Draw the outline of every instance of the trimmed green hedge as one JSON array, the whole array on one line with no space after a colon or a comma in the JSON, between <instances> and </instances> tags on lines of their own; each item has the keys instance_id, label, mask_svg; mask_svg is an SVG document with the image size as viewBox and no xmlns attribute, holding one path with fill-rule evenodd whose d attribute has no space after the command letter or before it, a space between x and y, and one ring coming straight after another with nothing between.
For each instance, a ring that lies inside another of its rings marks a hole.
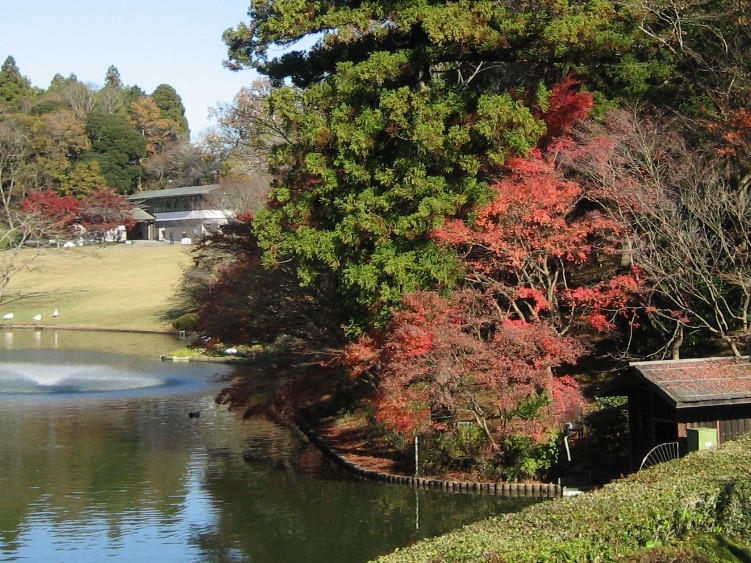
<instances>
[{"instance_id":1,"label":"trimmed green hedge","mask_svg":"<svg viewBox=\"0 0 751 563\"><path fill-rule=\"evenodd\" d=\"M492 518L436 538L429 539L384 557L380 561L404 562L431 561L561 562L610 561L631 555L645 547L667 545L694 532L712 532L743 539L751 528L751 435L747 435L715 449L694 453L681 459L661 464L607 485L599 490L576 497L543 502L517 513Z\"/></svg>"}]
</instances>

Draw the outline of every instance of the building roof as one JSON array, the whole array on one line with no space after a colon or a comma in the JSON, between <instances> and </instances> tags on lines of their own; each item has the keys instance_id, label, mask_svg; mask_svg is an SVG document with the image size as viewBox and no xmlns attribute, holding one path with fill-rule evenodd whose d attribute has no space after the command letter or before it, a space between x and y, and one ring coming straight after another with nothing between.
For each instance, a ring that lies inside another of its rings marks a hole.
<instances>
[{"instance_id":1,"label":"building roof","mask_svg":"<svg viewBox=\"0 0 751 563\"><path fill-rule=\"evenodd\" d=\"M220 184L210 184L210 185L182 187L138 192L127 197L129 201L141 201L150 199L175 197L207 194L218 188Z\"/></svg>"},{"instance_id":2,"label":"building roof","mask_svg":"<svg viewBox=\"0 0 751 563\"><path fill-rule=\"evenodd\" d=\"M666 361L636 362L630 364L632 368L648 382L655 386L660 393L677 408L686 408L730 404L740 404L751 403L751 358L747 357L721 357Z\"/></svg>"},{"instance_id":3,"label":"building roof","mask_svg":"<svg viewBox=\"0 0 751 563\"><path fill-rule=\"evenodd\" d=\"M138 222L145 222L152 221L156 218L154 216L142 209L136 206L127 212L132 218Z\"/></svg>"}]
</instances>

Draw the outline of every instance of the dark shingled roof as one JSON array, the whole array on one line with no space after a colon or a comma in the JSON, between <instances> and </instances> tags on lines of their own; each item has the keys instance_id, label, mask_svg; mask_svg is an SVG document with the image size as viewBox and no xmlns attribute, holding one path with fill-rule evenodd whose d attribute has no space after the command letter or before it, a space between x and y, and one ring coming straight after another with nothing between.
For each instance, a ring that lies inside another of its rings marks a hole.
<instances>
[{"instance_id":1,"label":"dark shingled roof","mask_svg":"<svg viewBox=\"0 0 751 563\"><path fill-rule=\"evenodd\" d=\"M139 222L154 221L155 217L147 212L138 207L133 207L128 213L133 219Z\"/></svg>"},{"instance_id":2,"label":"dark shingled roof","mask_svg":"<svg viewBox=\"0 0 751 563\"><path fill-rule=\"evenodd\" d=\"M212 184L200 186L191 186L138 192L128 196L127 200L134 202L157 198L162 198L177 197L189 195L198 195L207 194L218 188L219 184Z\"/></svg>"},{"instance_id":3,"label":"dark shingled roof","mask_svg":"<svg viewBox=\"0 0 751 563\"><path fill-rule=\"evenodd\" d=\"M666 361L634 362L629 365L646 380L657 388L677 408L697 407L724 404L736 404L751 403L751 359L747 357L719 357L715 358Z\"/></svg>"}]
</instances>

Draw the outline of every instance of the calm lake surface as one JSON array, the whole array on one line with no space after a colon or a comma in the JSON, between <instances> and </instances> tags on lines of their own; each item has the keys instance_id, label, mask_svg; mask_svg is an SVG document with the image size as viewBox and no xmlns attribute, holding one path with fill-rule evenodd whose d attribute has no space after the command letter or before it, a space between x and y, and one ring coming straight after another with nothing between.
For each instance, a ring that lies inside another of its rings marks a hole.
<instances>
[{"instance_id":1,"label":"calm lake surface","mask_svg":"<svg viewBox=\"0 0 751 563\"><path fill-rule=\"evenodd\" d=\"M416 490L392 485L355 480L331 465L301 434L260 419L244 421L214 403L214 396L237 367L209 364L159 362L159 356L182 346L169 336L60 331L0 331L0 561L275 561L355 562L368 560L425 537L435 535L493 514L516 510L530 501Z\"/></svg>"}]
</instances>

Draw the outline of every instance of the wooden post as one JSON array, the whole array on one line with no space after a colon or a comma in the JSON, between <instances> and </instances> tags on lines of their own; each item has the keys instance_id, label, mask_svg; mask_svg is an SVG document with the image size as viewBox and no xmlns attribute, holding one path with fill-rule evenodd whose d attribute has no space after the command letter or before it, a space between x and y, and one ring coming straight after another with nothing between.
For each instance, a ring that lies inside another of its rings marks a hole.
<instances>
[{"instance_id":1,"label":"wooden post","mask_svg":"<svg viewBox=\"0 0 751 563\"><path fill-rule=\"evenodd\" d=\"M416 433L415 436L414 441L415 463L415 477L419 477L419 437Z\"/></svg>"}]
</instances>

